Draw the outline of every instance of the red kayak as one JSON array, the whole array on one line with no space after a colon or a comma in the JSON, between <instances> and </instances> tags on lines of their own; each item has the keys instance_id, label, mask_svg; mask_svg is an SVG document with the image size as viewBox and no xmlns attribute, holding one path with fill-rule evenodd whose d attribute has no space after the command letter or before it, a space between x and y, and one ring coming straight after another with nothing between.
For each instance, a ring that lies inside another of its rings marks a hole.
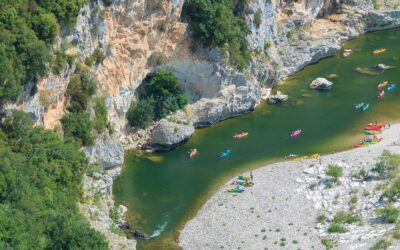
<instances>
[{"instance_id":1,"label":"red kayak","mask_svg":"<svg viewBox=\"0 0 400 250\"><path fill-rule=\"evenodd\" d=\"M378 99L382 99L383 95L384 97L385 92L383 89L377 96Z\"/></svg>"},{"instance_id":2,"label":"red kayak","mask_svg":"<svg viewBox=\"0 0 400 250\"><path fill-rule=\"evenodd\" d=\"M302 130L297 130L293 132L292 132L290 136L293 138L299 136L301 134Z\"/></svg>"},{"instance_id":3,"label":"red kayak","mask_svg":"<svg viewBox=\"0 0 400 250\"><path fill-rule=\"evenodd\" d=\"M377 131L381 131L382 129L382 127L367 127L365 128L364 129L364 130Z\"/></svg>"}]
</instances>

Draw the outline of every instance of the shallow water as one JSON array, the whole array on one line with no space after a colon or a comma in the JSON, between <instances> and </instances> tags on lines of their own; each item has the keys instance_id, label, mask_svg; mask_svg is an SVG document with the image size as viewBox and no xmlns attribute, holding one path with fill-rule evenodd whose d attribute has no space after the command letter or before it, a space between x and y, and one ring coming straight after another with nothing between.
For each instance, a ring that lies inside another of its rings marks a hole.
<instances>
[{"instance_id":1,"label":"shallow water","mask_svg":"<svg viewBox=\"0 0 400 250\"><path fill-rule=\"evenodd\" d=\"M345 48L351 48L355 52L346 59L339 54L311 66L287 79L284 84L277 89L289 95L289 100L283 104L273 105L261 104L255 111L247 115L222 122L212 127L198 130L187 144L167 153L145 154L137 152L126 153L125 168L114 184L114 196L117 204L123 204L129 208L127 219L136 229L149 235L160 235L154 241L138 242L138 249L172 249L177 248L178 231L194 214L219 185L235 175L244 171L262 166L267 163L284 159L285 155L292 153L303 155L318 153L322 154L349 148L363 138L362 129L368 122L395 122L399 120L400 110L400 29L370 33L345 44ZM338 74L337 78L331 79L334 85L331 91L315 91L308 88L309 83L317 77L326 77L331 74ZM371 67L379 63L397 67L374 76L360 74L354 70L358 67ZM379 102L376 97L378 83L385 80L399 84L395 90L387 94ZM358 112L353 109L353 104L361 101L370 103L371 107L365 112ZM243 131L251 133L248 138L237 140L232 139L233 134ZM187 153L192 148L197 148L200 156L189 160ZM230 157L220 160L218 154L227 149L233 149ZM297 129L303 129L302 134L296 138L290 138L290 133ZM374 56L371 52L382 47L387 49L386 53Z\"/></svg>"}]
</instances>

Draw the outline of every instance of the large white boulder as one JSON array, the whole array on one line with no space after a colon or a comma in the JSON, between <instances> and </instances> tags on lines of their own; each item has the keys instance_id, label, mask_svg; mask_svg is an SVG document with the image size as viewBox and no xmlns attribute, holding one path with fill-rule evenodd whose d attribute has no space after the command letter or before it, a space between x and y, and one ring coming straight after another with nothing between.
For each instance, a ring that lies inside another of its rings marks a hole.
<instances>
[{"instance_id":1,"label":"large white boulder","mask_svg":"<svg viewBox=\"0 0 400 250\"><path fill-rule=\"evenodd\" d=\"M310 88L312 89L327 90L332 88L333 83L328 80L324 78L317 78L310 84Z\"/></svg>"}]
</instances>

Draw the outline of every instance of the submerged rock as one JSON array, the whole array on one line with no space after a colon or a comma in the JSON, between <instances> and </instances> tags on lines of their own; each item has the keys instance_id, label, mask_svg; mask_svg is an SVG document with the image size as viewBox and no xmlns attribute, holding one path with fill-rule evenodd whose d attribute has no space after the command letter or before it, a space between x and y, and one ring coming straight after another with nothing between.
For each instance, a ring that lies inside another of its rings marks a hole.
<instances>
[{"instance_id":1,"label":"submerged rock","mask_svg":"<svg viewBox=\"0 0 400 250\"><path fill-rule=\"evenodd\" d=\"M269 104L274 104L288 100L288 95L283 94L279 91L278 90L276 95L273 95L269 96L267 100Z\"/></svg>"},{"instance_id":2,"label":"submerged rock","mask_svg":"<svg viewBox=\"0 0 400 250\"><path fill-rule=\"evenodd\" d=\"M371 76L373 76L380 75L378 74L380 73L375 70L371 68L365 67L358 67L354 70L357 71L359 73Z\"/></svg>"},{"instance_id":3,"label":"submerged rock","mask_svg":"<svg viewBox=\"0 0 400 250\"><path fill-rule=\"evenodd\" d=\"M317 78L310 84L310 88L313 89L324 90L328 90L332 88L333 83L328 80L324 78Z\"/></svg>"},{"instance_id":4,"label":"submerged rock","mask_svg":"<svg viewBox=\"0 0 400 250\"><path fill-rule=\"evenodd\" d=\"M156 150L162 150L160 151L170 150L181 144L185 143L192 135L194 133L194 129L193 125L180 124L168 121L166 119L162 119L156 126L152 132L150 140L144 147L147 149Z\"/></svg>"},{"instance_id":5,"label":"submerged rock","mask_svg":"<svg viewBox=\"0 0 400 250\"><path fill-rule=\"evenodd\" d=\"M381 71L385 71L384 70L395 68L393 66L389 66L384 64L378 64L374 67L377 69Z\"/></svg>"}]
</instances>

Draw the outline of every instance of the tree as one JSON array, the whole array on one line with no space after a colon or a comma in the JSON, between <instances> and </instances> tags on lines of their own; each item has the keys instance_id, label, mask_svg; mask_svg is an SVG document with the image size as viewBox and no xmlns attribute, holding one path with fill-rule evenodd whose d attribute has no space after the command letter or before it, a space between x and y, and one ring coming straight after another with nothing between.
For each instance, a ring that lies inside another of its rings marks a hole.
<instances>
[{"instance_id":1,"label":"tree","mask_svg":"<svg viewBox=\"0 0 400 250\"><path fill-rule=\"evenodd\" d=\"M95 98L94 103L95 101L94 111L95 109L95 116L93 120L93 126L99 133L103 132L105 127L107 123L107 112L105 98Z\"/></svg>"},{"instance_id":2,"label":"tree","mask_svg":"<svg viewBox=\"0 0 400 250\"><path fill-rule=\"evenodd\" d=\"M92 133L91 134L92 128L92 123L89 115L86 111L76 113L69 113L63 116L61 120L64 132L65 137L75 138L79 140L83 145L88 146L93 144L94 140Z\"/></svg>"},{"instance_id":3,"label":"tree","mask_svg":"<svg viewBox=\"0 0 400 250\"><path fill-rule=\"evenodd\" d=\"M33 29L39 38L49 44L52 44L57 36L59 31L59 28L56 17L51 13L40 13L33 18L32 23Z\"/></svg>"},{"instance_id":4,"label":"tree","mask_svg":"<svg viewBox=\"0 0 400 250\"><path fill-rule=\"evenodd\" d=\"M138 103L132 102L127 113L127 119L130 125L134 127L143 128L144 128L150 124L154 119L154 100L151 98L147 98L139 101Z\"/></svg>"},{"instance_id":5,"label":"tree","mask_svg":"<svg viewBox=\"0 0 400 250\"><path fill-rule=\"evenodd\" d=\"M154 117L156 119L160 119L164 117L170 113L182 108L187 104L187 99L184 91L180 88L179 84L179 80L174 76L172 72L164 71L159 71L149 75L145 80L145 95L153 98L155 102Z\"/></svg>"}]
</instances>

